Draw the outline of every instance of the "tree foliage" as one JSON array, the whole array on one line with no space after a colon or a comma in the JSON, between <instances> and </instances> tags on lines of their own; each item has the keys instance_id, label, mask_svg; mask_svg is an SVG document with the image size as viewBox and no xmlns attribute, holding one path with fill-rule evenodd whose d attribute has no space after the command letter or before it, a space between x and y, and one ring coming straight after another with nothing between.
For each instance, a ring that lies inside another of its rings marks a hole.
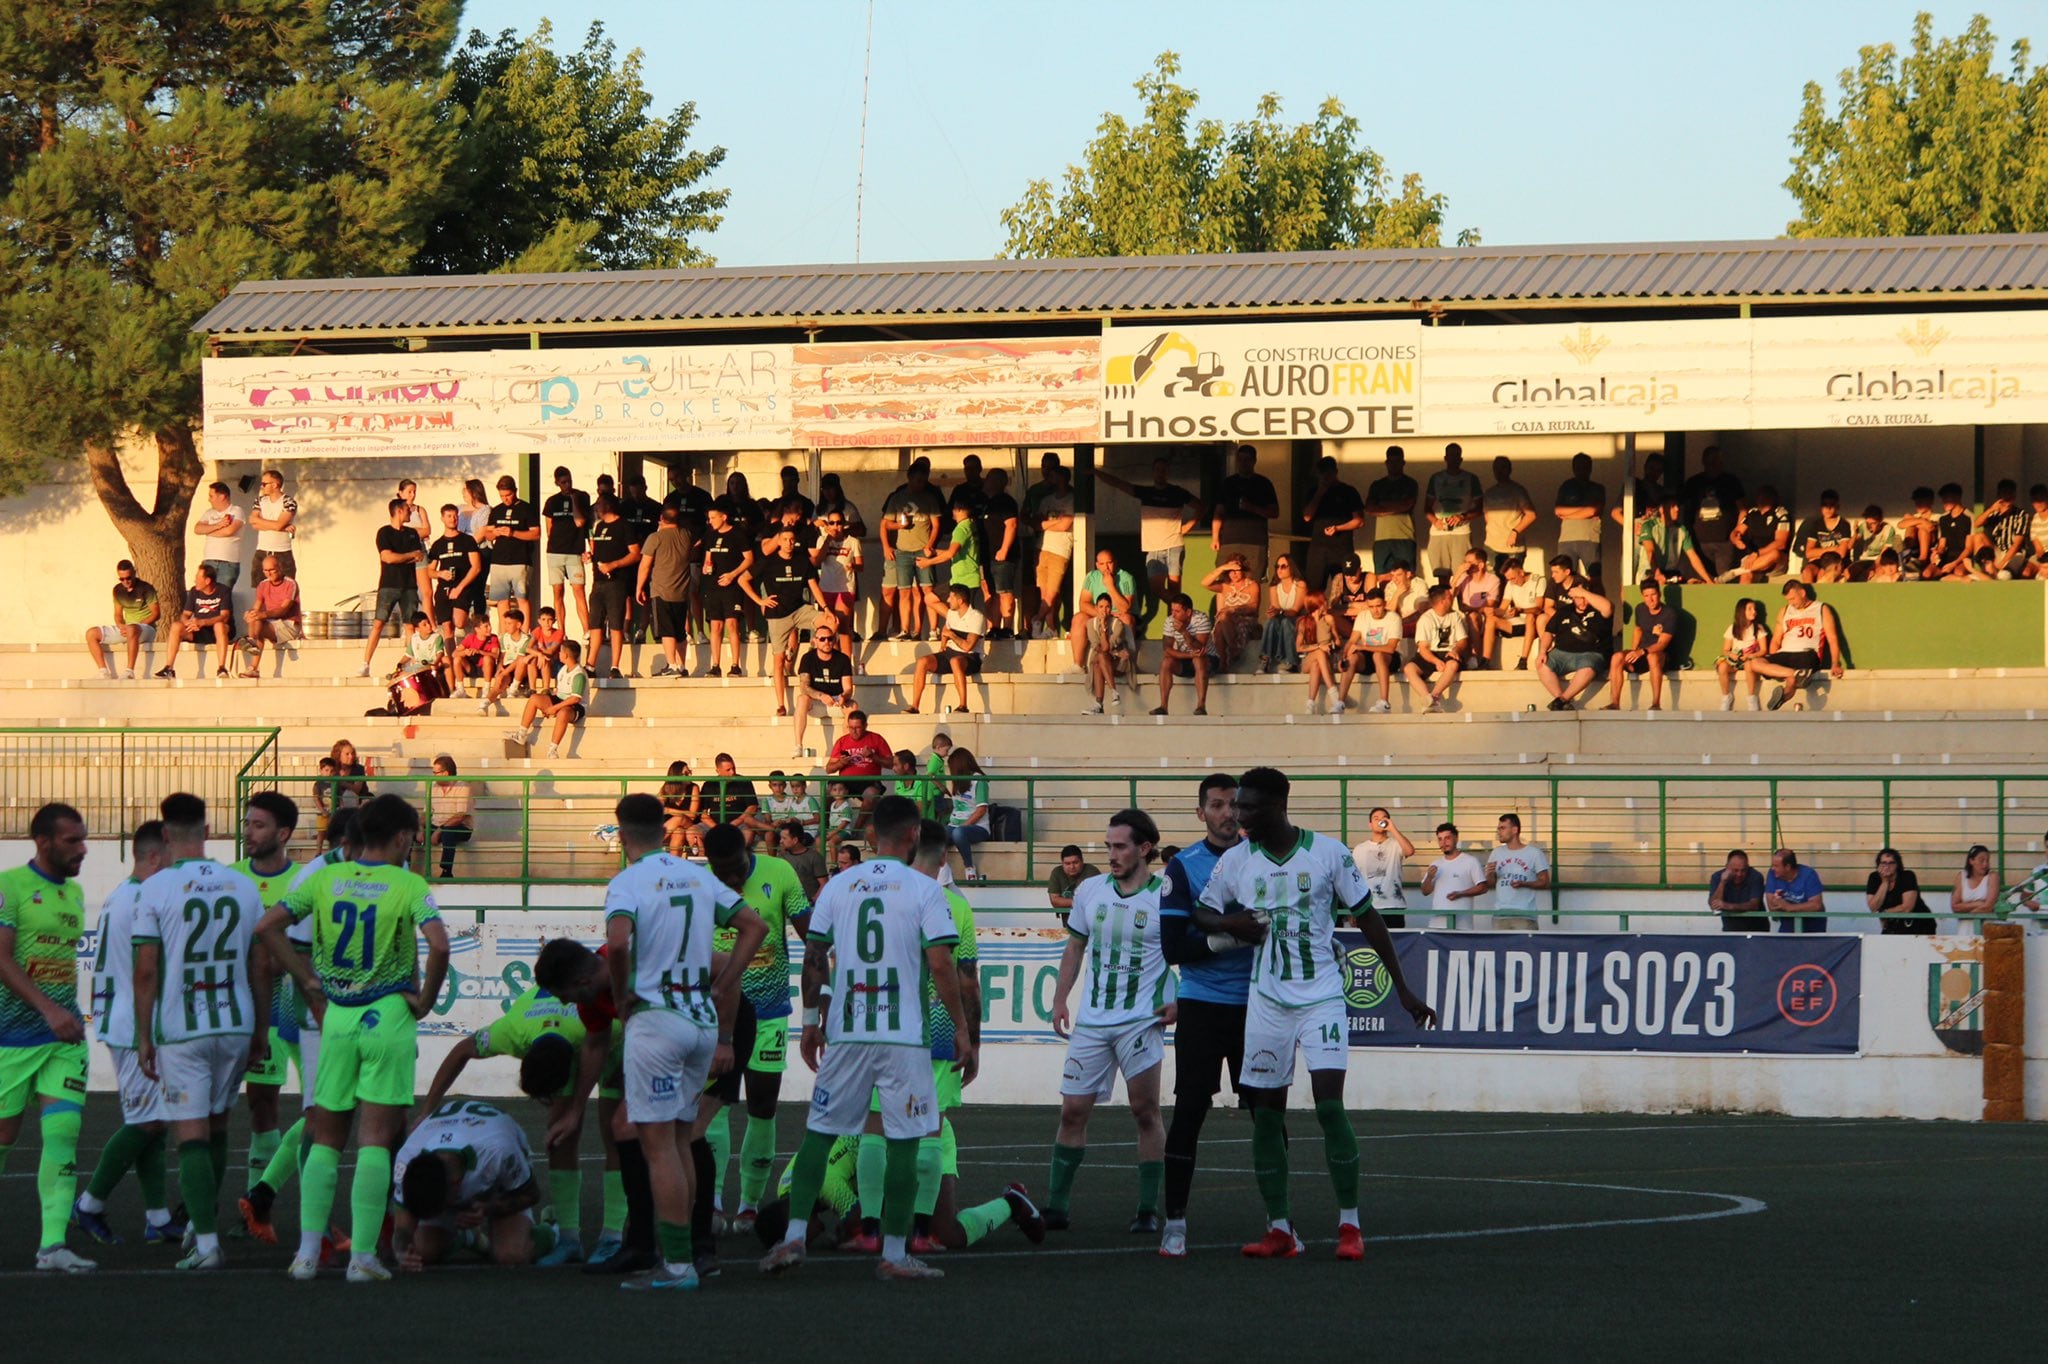
<instances>
[{"instance_id":1,"label":"tree foliage","mask_svg":"<svg viewBox=\"0 0 2048 1364\"><path fill-rule=\"evenodd\" d=\"M1793 137L1792 173L1785 182L1801 212L1787 230L1793 237L1890 236L2023 232L2048 229L2048 72L2030 67L2028 42L2012 42L2001 70L1998 44L1985 17L1977 14L1959 36L1936 38L1929 13L1915 18L1911 50L1903 59L1891 43L1862 47L1857 65L1840 73L1838 98L1832 113L1819 83L1807 83Z\"/></svg>"},{"instance_id":2,"label":"tree foliage","mask_svg":"<svg viewBox=\"0 0 2048 1364\"><path fill-rule=\"evenodd\" d=\"M1057 191L1048 180L1032 180L1021 199L1000 215L1009 234L1002 254L1013 257L1071 257L1309 250L1440 245L1446 197L1427 192L1416 173L1395 179L1378 153L1360 142L1360 126L1334 97L1323 102L1313 122L1286 124L1278 95L1265 95L1252 118L1230 125L1197 115L1198 93L1175 80L1181 70L1177 55L1167 51L1136 84L1143 116L1135 126L1118 113L1106 113L1080 164L1070 165Z\"/></svg>"}]
</instances>

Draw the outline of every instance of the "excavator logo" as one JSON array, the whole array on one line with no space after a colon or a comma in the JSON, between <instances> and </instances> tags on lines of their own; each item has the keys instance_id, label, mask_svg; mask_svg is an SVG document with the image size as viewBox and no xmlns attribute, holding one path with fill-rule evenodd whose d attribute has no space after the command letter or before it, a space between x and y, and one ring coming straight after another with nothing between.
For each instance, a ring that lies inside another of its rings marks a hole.
<instances>
[{"instance_id":1,"label":"excavator logo","mask_svg":"<svg viewBox=\"0 0 2048 1364\"><path fill-rule=\"evenodd\" d=\"M1168 331L1157 334L1133 355L1110 356L1106 367L1105 390L1108 398L1122 401L1137 397L1138 390L1156 373L1164 373L1162 395L1171 398L1184 391L1207 397L1233 397L1235 386L1223 378L1223 366L1215 352L1199 352L1189 340L1177 332ZM1168 356L1181 358L1186 362L1177 369L1168 368Z\"/></svg>"}]
</instances>

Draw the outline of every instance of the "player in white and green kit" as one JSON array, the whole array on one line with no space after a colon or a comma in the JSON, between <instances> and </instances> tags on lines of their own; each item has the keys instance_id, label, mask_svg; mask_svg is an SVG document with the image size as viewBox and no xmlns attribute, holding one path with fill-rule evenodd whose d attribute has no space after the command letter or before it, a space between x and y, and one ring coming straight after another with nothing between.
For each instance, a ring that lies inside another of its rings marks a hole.
<instances>
[{"instance_id":1,"label":"player in white and green kit","mask_svg":"<svg viewBox=\"0 0 2048 1364\"><path fill-rule=\"evenodd\" d=\"M1173 1022L1172 976L1162 948L1159 900L1163 883L1149 865L1159 837L1155 821L1142 810L1126 809L1110 818L1104 841L1109 870L1075 887L1055 996L1053 1031L1070 1039L1063 1069L1060 1120L1052 1157L1045 1221L1055 1230L1068 1226L1072 1186L1085 1154L1088 1123L1095 1103L1110 1098L1117 1074L1122 1073L1137 1130L1138 1208L1130 1232L1157 1234L1159 1200L1164 1178L1164 1130L1160 1115L1160 1090L1166 1027ZM1070 1013L1069 996L1085 965L1085 984L1079 1014Z\"/></svg>"},{"instance_id":2,"label":"player in white and green kit","mask_svg":"<svg viewBox=\"0 0 2048 1364\"><path fill-rule=\"evenodd\" d=\"M269 972L254 951L254 931L265 910L253 881L203 855L208 832L205 801L196 795L176 792L161 801L165 846L172 861L144 884L135 914L134 999L137 1061L144 1074L162 1083L163 1113L178 1143L180 1185L194 1237L194 1249L177 1266L184 1271L224 1268L217 1224L220 1190L228 1165L228 1123L244 1072L267 1051Z\"/></svg>"},{"instance_id":3,"label":"player in white and green kit","mask_svg":"<svg viewBox=\"0 0 2048 1364\"><path fill-rule=\"evenodd\" d=\"M541 1195L524 1132L516 1121L493 1105L472 1100L456 1100L434 1107L406 1138L394 1158L394 1180L398 1195L392 1243L401 1269L415 1271L442 1260L456 1247L465 1224L475 1224L490 1262L500 1266L526 1265L555 1238L553 1229L535 1226L531 1212Z\"/></svg>"},{"instance_id":4,"label":"player in white and green kit","mask_svg":"<svg viewBox=\"0 0 2048 1364\"><path fill-rule=\"evenodd\" d=\"M279 1094L288 1075L296 1073L301 1090L308 1086L299 1050L301 1004L290 974L279 967L272 971L273 985L268 1003L269 1045L265 1060L251 1067L243 1080L250 1117L249 1183L257 1184L285 1141L279 1130ZM281 901L299 870L288 854L288 846L297 826L297 803L278 791L262 791L250 795L243 816L243 845L247 855L233 867L255 883L265 909Z\"/></svg>"},{"instance_id":5,"label":"player in white and green kit","mask_svg":"<svg viewBox=\"0 0 2048 1364\"><path fill-rule=\"evenodd\" d=\"M1343 978L1333 936L1337 915L1353 916L1391 976L1395 992L1419 1026L1432 1026L1436 1015L1406 984L1391 939L1352 856L1343 843L1292 825L1287 818L1290 781L1276 769L1261 767L1242 773L1234 799L1237 821L1246 838L1219 858L1193 915L1197 928L1254 943L1254 964L1246 1017L1241 1088L1254 1115L1253 1158L1256 1180L1270 1215L1266 1235L1242 1248L1248 1258L1292 1258L1303 1250L1290 1218L1285 1106L1298 1049L1307 1065L1315 1108L1339 1208L1338 1259L1363 1259L1363 1238L1358 1222L1359 1146L1343 1101L1349 1042Z\"/></svg>"}]
</instances>

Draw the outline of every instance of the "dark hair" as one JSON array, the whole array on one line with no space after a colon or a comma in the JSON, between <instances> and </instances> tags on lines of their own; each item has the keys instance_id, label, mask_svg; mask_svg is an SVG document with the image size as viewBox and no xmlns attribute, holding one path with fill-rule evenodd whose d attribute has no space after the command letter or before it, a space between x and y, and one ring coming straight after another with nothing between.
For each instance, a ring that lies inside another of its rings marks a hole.
<instances>
[{"instance_id":1,"label":"dark hair","mask_svg":"<svg viewBox=\"0 0 2048 1364\"><path fill-rule=\"evenodd\" d=\"M665 826L666 815L657 796L643 792L625 795L615 805L615 818L622 832L630 830L636 838L649 839L658 837Z\"/></svg>"},{"instance_id":2,"label":"dark hair","mask_svg":"<svg viewBox=\"0 0 2048 1364\"><path fill-rule=\"evenodd\" d=\"M1966 852L1963 867L1964 871L1967 872L1969 864L1980 853L1988 854L1989 850L1987 846L1982 844L1974 844Z\"/></svg>"},{"instance_id":3,"label":"dark hair","mask_svg":"<svg viewBox=\"0 0 2048 1364\"><path fill-rule=\"evenodd\" d=\"M521 1061L519 1072L519 1086L522 1092L535 1099L548 1100L559 1094L568 1086L574 1075L577 1061L576 1048L558 1032L547 1032L536 1038Z\"/></svg>"},{"instance_id":4,"label":"dark hair","mask_svg":"<svg viewBox=\"0 0 2048 1364\"><path fill-rule=\"evenodd\" d=\"M338 848L351 843L360 843L360 821L357 807L344 807L333 811L329 818L326 837L331 845Z\"/></svg>"},{"instance_id":5,"label":"dark hair","mask_svg":"<svg viewBox=\"0 0 2048 1364\"><path fill-rule=\"evenodd\" d=\"M503 620L516 620L523 624L525 623L525 615L521 610L515 607L508 607L501 614Z\"/></svg>"},{"instance_id":6,"label":"dark hair","mask_svg":"<svg viewBox=\"0 0 2048 1364\"><path fill-rule=\"evenodd\" d=\"M557 480L566 477L573 477L572 472L567 466L557 466L552 472L552 477Z\"/></svg>"},{"instance_id":7,"label":"dark hair","mask_svg":"<svg viewBox=\"0 0 2048 1364\"><path fill-rule=\"evenodd\" d=\"M1556 555L1548 563L1548 567L1553 569L1560 568L1575 571L1576 565L1575 561L1570 555Z\"/></svg>"},{"instance_id":8,"label":"dark hair","mask_svg":"<svg viewBox=\"0 0 2048 1364\"><path fill-rule=\"evenodd\" d=\"M580 663L582 659L582 644L574 639L565 639L560 643L560 652L572 662Z\"/></svg>"},{"instance_id":9,"label":"dark hair","mask_svg":"<svg viewBox=\"0 0 2048 1364\"><path fill-rule=\"evenodd\" d=\"M1459 836L1459 830L1456 824L1446 821L1439 824L1436 828L1435 832L1439 834L1448 831L1456 838Z\"/></svg>"},{"instance_id":10,"label":"dark hair","mask_svg":"<svg viewBox=\"0 0 2048 1364\"><path fill-rule=\"evenodd\" d=\"M619 509L616 500L608 495L599 495L592 504L592 513L600 517L609 514L617 514Z\"/></svg>"},{"instance_id":11,"label":"dark hair","mask_svg":"<svg viewBox=\"0 0 2048 1364\"><path fill-rule=\"evenodd\" d=\"M1924 485L1915 487L1911 495L1912 499L1917 503L1923 501L1931 502L1935 496L1933 488Z\"/></svg>"},{"instance_id":12,"label":"dark hair","mask_svg":"<svg viewBox=\"0 0 2048 1364\"><path fill-rule=\"evenodd\" d=\"M518 485L516 479L510 475L501 475L494 486L500 491L512 490L516 492Z\"/></svg>"},{"instance_id":13,"label":"dark hair","mask_svg":"<svg viewBox=\"0 0 2048 1364\"><path fill-rule=\"evenodd\" d=\"M1512 824L1518 833L1521 829L1522 824L1518 814L1511 812L1501 814L1497 822Z\"/></svg>"},{"instance_id":14,"label":"dark hair","mask_svg":"<svg viewBox=\"0 0 2048 1364\"><path fill-rule=\"evenodd\" d=\"M1193 609L1193 600L1187 593L1183 592L1174 595L1169 601L1169 607L1182 607L1191 610Z\"/></svg>"},{"instance_id":15,"label":"dark hair","mask_svg":"<svg viewBox=\"0 0 2048 1364\"><path fill-rule=\"evenodd\" d=\"M559 937L544 941L536 958L533 970L533 979L542 989L559 997L575 976L581 973L587 961L595 955L591 950L573 938Z\"/></svg>"},{"instance_id":16,"label":"dark hair","mask_svg":"<svg viewBox=\"0 0 2048 1364\"><path fill-rule=\"evenodd\" d=\"M160 819L151 819L143 822L136 827L130 839L134 854L138 858L148 853L153 853L161 849L164 843L164 824Z\"/></svg>"},{"instance_id":17,"label":"dark hair","mask_svg":"<svg viewBox=\"0 0 2048 1364\"><path fill-rule=\"evenodd\" d=\"M955 777L986 775L971 750L957 745L947 757L948 772Z\"/></svg>"},{"instance_id":18,"label":"dark hair","mask_svg":"<svg viewBox=\"0 0 2048 1364\"><path fill-rule=\"evenodd\" d=\"M230 491L228 485L224 482L217 481L209 484L207 489L211 493L218 493L224 496L228 495Z\"/></svg>"},{"instance_id":19,"label":"dark hair","mask_svg":"<svg viewBox=\"0 0 2048 1364\"><path fill-rule=\"evenodd\" d=\"M1155 820L1145 811L1135 808L1128 808L1115 813L1109 821L1110 827L1123 827L1129 829L1136 843L1143 845L1148 844L1156 847L1159 841L1159 831Z\"/></svg>"},{"instance_id":20,"label":"dark hair","mask_svg":"<svg viewBox=\"0 0 2048 1364\"><path fill-rule=\"evenodd\" d=\"M925 818L920 820L917 841L912 860L927 860L936 853L942 855L945 849L950 846L950 838L946 826L933 819Z\"/></svg>"},{"instance_id":21,"label":"dark hair","mask_svg":"<svg viewBox=\"0 0 2048 1364\"><path fill-rule=\"evenodd\" d=\"M1240 776L1238 784L1240 788L1255 791L1272 800L1284 805L1288 799L1292 785L1285 774L1272 767L1261 766L1249 769Z\"/></svg>"},{"instance_id":22,"label":"dark hair","mask_svg":"<svg viewBox=\"0 0 2048 1364\"><path fill-rule=\"evenodd\" d=\"M1750 860L1746 850L1739 848L1729 850L1723 862L1739 856L1743 858L1746 862Z\"/></svg>"},{"instance_id":23,"label":"dark hair","mask_svg":"<svg viewBox=\"0 0 2048 1364\"><path fill-rule=\"evenodd\" d=\"M298 807L296 802L282 793L274 790L266 790L251 794L246 805L251 809L260 810L271 816L276 823L288 830L296 829L298 818Z\"/></svg>"},{"instance_id":24,"label":"dark hair","mask_svg":"<svg viewBox=\"0 0 2048 1364\"><path fill-rule=\"evenodd\" d=\"M1904 864L1902 857L1895 848L1887 846L1880 849L1874 859L1874 865L1881 862L1888 856L1903 869ZM1965 864L1967 868L1967 855Z\"/></svg>"},{"instance_id":25,"label":"dark hair","mask_svg":"<svg viewBox=\"0 0 2048 1364\"><path fill-rule=\"evenodd\" d=\"M1378 586L1374 586L1367 589L1362 595L1360 599L1367 602L1378 600L1384 602L1386 598L1383 589Z\"/></svg>"},{"instance_id":26,"label":"dark hair","mask_svg":"<svg viewBox=\"0 0 2048 1364\"><path fill-rule=\"evenodd\" d=\"M2036 483L2030 487L2029 494L2030 500L2048 500L2048 483Z\"/></svg>"},{"instance_id":27,"label":"dark hair","mask_svg":"<svg viewBox=\"0 0 2048 1364\"><path fill-rule=\"evenodd\" d=\"M791 834L802 846L807 848L814 845L815 839L803 826L798 820L786 820L777 826L780 832Z\"/></svg>"},{"instance_id":28,"label":"dark hair","mask_svg":"<svg viewBox=\"0 0 2048 1364\"><path fill-rule=\"evenodd\" d=\"M446 513L453 512L460 516L461 509L457 504L451 503L445 503L439 509L439 513Z\"/></svg>"},{"instance_id":29,"label":"dark hair","mask_svg":"<svg viewBox=\"0 0 2048 1364\"><path fill-rule=\"evenodd\" d=\"M1951 500L1960 501L1962 497L1962 489L1959 483L1952 482L1942 484L1938 491L1938 495L1944 500Z\"/></svg>"},{"instance_id":30,"label":"dark hair","mask_svg":"<svg viewBox=\"0 0 2048 1364\"><path fill-rule=\"evenodd\" d=\"M432 624L431 618L424 612L415 612L410 622L414 627L424 623L427 624Z\"/></svg>"},{"instance_id":31,"label":"dark hair","mask_svg":"<svg viewBox=\"0 0 2048 1364\"><path fill-rule=\"evenodd\" d=\"M1755 607L1758 626L1768 627L1768 613L1765 604L1758 599L1743 597L1736 601L1731 628L1731 634L1740 634L1745 624L1744 612L1747 607Z\"/></svg>"},{"instance_id":32,"label":"dark hair","mask_svg":"<svg viewBox=\"0 0 2048 1364\"><path fill-rule=\"evenodd\" d=\"M417 832L420 826L419 812L402 796L387 793L373 797L357 808L357 824L360 842L365 846L382 845L402 833Z\"/></svg>"},{"instance_id":33,"label":"dark hair","mask_svg":"<svg viewBox=\"0 0 2048 1364\"><path fill-rule=\"evenodd\" d=\"M387 507L387 515L408 510L408 505L404 499L395 497L389 500Z\"/></svg>"},{"instance_id":34,"label":"dark hair","mask_svg":"<svg viewBox=\"0 0 2048 1364\"><path fill-rule=\"evenodd\" d=\"M889 795L877 800L872 813L870 826L876 843L896 843L908 831L922 822L922 815L917 803L903 796Z\"/></svg>"},{"instance_id":35,"label":"dark hair","mask_svg":"<svg viewBox=\"0 0 2048 1364\"><path fill-rule=\"evenodd\" d=\"M159 810L167 831L175 830L187 834L204 829L207 819L207 808L204 799L192 793L177 792L166 796L160 801Z\"/></svg>"},{"instance_id":36,"label":"dark hair","mask_svg":"<svg viewBox=\"0 0 2048 1364\"><path fill-rule=\"evenodd\" d=\"M703 837L703 848L707 859L721 861L745 854L748 841L738 828L730 824L720 823L707 830Z\"/></svg>"},{"instance_id":37,"label":"dark hair","mask_svg":"<svg viewBox=\"0 0 2048 1364\"><path fill-rule=\"evenodd\" d=\"M400 1202L409 1213L423 1221L437 1217L448 1207L449 1177L438 1151L426 1150L420 1152L408 1162L401 1184Z\"/></svg>"},{"instance_id":38,"label":"dark hair","mask_svg":"<svg viewBox=\"0 0 2048 1364\"><path fill-rule=\"evenodd\" d=\"M1062 860L1070 856L1075 857L1084 857L1084 851L1078 844L1070 843L1060 849L1059 855Z\"/></svg>"},{"instance_id":39,"label":"dark hair","mask_svg":"<svg viewBox=\"0 0 2048 1364\"><path fill-rule=\"evenodd\" d=\"M847 712L847 719L850 720L857 718L865 724L869 717L865 711L857 709Z\"/></svg>"},{"instance_id":40,"label":"dark hair","mask_svg":"<svg viewBox=\"0 0 2048 1364\"><path fill-rule=\"evenodd\" d=\"M1230 773L1214 772L1203 778L1198 787L1198 807L1206 804L1209 793L1215 790L1235 791L1239 784L1238 778Z\"/></svg>"},{"instance_id":41,"label":"dark hair","mask_svg":"<svg viewBox=\"0 0 2048 1364\"><path fill-rule=\"evenodd\" d=\"M914 766L916 761L915 754L909 749L899 749L894 753L893 757L896 762L907 764Z\"/></svg>"}]
</instances>

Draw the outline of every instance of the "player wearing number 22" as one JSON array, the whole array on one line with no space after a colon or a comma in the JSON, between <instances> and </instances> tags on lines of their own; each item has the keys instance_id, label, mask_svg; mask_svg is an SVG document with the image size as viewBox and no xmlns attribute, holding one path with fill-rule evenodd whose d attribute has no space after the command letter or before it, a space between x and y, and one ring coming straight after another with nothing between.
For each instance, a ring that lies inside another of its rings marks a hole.
<instances>
[{"instance_id":1,"label":"player wearing number 22","mask_svg":"<svg viewBox=\"0 0 2048 1364\"><path fill-rule=\"evenodd\" d=\"M1272 768L1254 768L1241 775L1235 799L1237 820L1246 838L1219 859L1194 915L1199 929L1238 937L1256 953L1245 1026L1243 1086L1254 1117L1253 1149L1255 1178L1270 1215L1267 1233L1242 1249L1249 1258L1288 1258L1300 1255L1303 1246L1291 1223L1284 1110L1298 1049L1305 1061L1339 1209L1338 1259L1363 1259L1363 1239L1358 1220L1359 1146L1342 1098L1348 1054L1348 1029L1334 931L1337 916L1353 916L1390 973L1401 1004L1422 1027L1433 1024L1436 1014L1406 984L1389 934L1347 849L1342 843L1288 822L1289 778Z\"/></svg>"}]
</instances>

